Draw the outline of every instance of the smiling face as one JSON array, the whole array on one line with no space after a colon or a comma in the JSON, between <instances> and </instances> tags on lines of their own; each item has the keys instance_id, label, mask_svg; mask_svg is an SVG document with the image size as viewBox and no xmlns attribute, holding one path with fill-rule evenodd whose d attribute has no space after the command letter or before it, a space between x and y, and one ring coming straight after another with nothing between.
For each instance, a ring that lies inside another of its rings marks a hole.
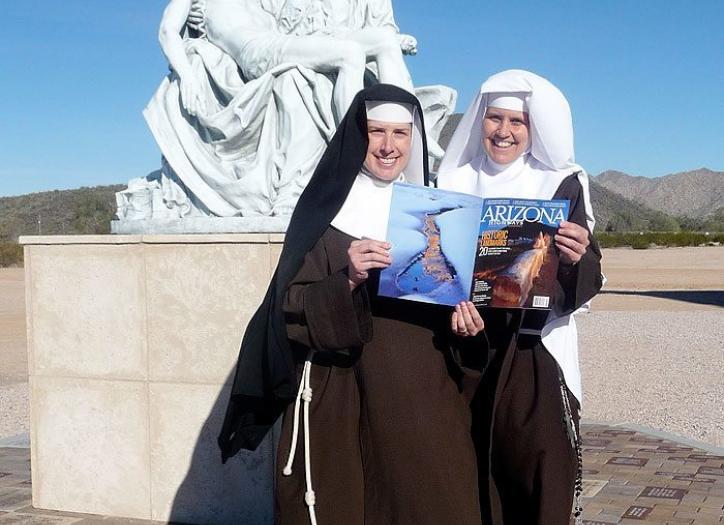
<instances>
[{"instance_id":1,"label":"smiling face","mask_svg":"<svg viewBox=\"0 0 724 525\"><path fill-rule=\"evenodd\" d=\"M483 145L489 158L496 163L505 165L514 161L527 150L529 139L529 118L527 113L500 108L488 107L483 120Z\"/></svg>"},{"instance_id":2,"label":"smiling face","mask_svg":"<svg viewBox=\"0 0 724 525\"><path fill-rule=\"evenodd\" d=\"M388 181L396 180L407 165L410 157L412 138L412 124L393 123L373 120L367 120L369 142L364 164L370 173L381 180Z\"/></svg>"}]
</instances>

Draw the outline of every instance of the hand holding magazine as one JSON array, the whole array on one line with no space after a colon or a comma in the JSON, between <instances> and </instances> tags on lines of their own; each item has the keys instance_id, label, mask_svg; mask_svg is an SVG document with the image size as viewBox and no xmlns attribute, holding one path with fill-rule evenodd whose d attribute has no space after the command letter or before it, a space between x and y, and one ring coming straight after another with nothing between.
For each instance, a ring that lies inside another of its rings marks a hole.
<instances>
[{"instance_id":1,"label":"hand holding magazine","mask_svg":"<svg viewBox=\"0 0 724 525\"><path fill-rule=\"evenodd\" d=\"M568 219L570 203L566 200L483 199L470 195L420 186L396 183L394 187L386 238L392 245L392 265L381 272L379 294L383 296L452 306L462 301L471 301L477 306L547 309L551 307L558 267L558 255L555 247L554 236L561 222Z\"/></svg>"}]
</instances>

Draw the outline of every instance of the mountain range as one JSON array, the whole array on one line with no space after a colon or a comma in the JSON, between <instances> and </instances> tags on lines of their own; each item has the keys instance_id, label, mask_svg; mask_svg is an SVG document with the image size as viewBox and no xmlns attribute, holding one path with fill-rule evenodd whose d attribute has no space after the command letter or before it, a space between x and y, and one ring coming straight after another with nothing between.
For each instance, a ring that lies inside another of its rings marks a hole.
<instances>
[{"instance_id":1,"label":"mountain range","mask_svg":"<svg viewBox=\"0 0 724 525\"><path fill-rule=\"evenodd\" d=\"M685 216L696 218L711 216L724 209L724 172L701 168L695 170L651 178L630 175L616 171L605 171L592 179L595 183L619 195L655 210L674 216Z\"/></svg>"}]
</instances>

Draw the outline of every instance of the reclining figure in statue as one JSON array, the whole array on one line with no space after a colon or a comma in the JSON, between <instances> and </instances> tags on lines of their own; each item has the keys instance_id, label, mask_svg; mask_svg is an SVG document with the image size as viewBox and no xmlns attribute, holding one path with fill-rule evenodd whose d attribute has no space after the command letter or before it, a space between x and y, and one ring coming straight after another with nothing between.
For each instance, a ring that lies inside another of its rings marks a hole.
<instances>
[{"instance_id":1,"label":"reclining figure in statue","mask_svg":"<svg viewBox=\"0 0 724 525\"><path fill-rule=\"evenodd\" d=\"M316 0L287 0L277 11L271 3L264 0L171 0L163 15L159 35L160 44L172 68L179 76L184 107L192 115L208 112L202 87L192 73L181 36L186 25L231 56L237 63L246 81L255 79L279 65L289 63L299 65L320 73L336 75L333 94L334 111L337 118L345 113L354 95L363 88L365 68L369 62L376 66L378 80L413 91L412 81L401 52L415 53L416 40L408 35L400 35L393 18L390 1L365 6L361 16L348 0L337 0L329 7Z\"/></svg>"}]
</instances>

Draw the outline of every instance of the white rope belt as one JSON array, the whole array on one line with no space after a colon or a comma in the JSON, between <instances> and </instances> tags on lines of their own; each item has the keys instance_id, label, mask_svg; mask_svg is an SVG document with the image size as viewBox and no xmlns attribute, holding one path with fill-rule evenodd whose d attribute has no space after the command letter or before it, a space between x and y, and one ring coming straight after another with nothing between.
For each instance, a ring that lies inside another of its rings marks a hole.
<instances>
[{"instance_id":1,"label":"white rope belt","mask_svg":"<svg viewBox=\"0 0 724 525\"><path fill-rule=\"evenodd\" d=\"M299 425L299 415L301 410L300 401L303 400L303 415L305 454L305 466L306 490L304 498L309 511L310 521L312 525L317 525L315 509L316 499L312 484L310 440L309 407L312 399L312 390L310 383L312 360L314 352L310 351L305 361L298 391L295 402L292 439L288 459L283 471L283 476L290 476L292 473L292 466L295 456L297 446Z\"/></svg>"}]
</instances>

